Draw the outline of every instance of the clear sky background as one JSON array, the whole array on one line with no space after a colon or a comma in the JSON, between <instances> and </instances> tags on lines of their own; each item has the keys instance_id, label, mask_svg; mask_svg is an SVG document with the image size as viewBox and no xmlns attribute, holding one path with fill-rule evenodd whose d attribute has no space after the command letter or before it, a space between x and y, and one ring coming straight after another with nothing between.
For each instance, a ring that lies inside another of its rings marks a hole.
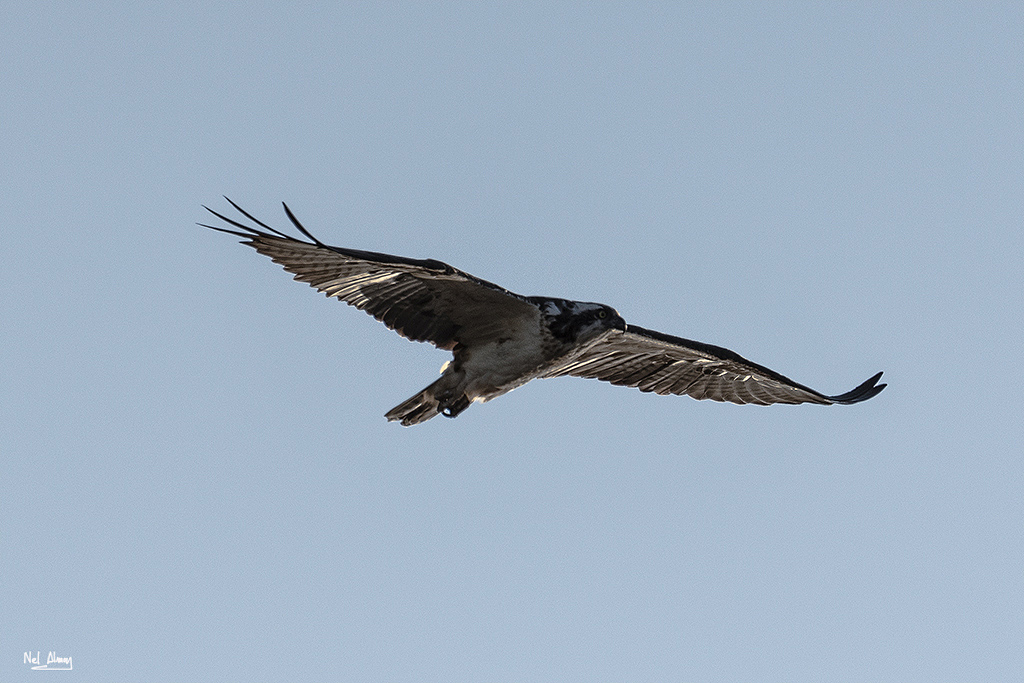
<instances>
[{"instance_id":1,"label":"clear sky background","mask_svg":"<svg viewBox=\"0 0 1024 683\"><path fill-rule=\"evenodd\" d=\"M642 4L5 2L0 34L0 205L4 235L0 293L0 680L38 680L23 652L73 656L75 681L1019 681L1024 669L1024 443L1021 361L1024 255L1024 11L1019 3ZM636 324L727 347L826 393L845 392L881 369L890 387L871 402L849 407L736 406L650 395L579 378L537 381L463 415L404 430L382 415L434 379L448 354L404 340L361 312L319 295L229 236L195 227L225 194L271 224L283 227L282 199L325 243L442 260L517 292L607 302Z\"/></svg>"}]
</instances>

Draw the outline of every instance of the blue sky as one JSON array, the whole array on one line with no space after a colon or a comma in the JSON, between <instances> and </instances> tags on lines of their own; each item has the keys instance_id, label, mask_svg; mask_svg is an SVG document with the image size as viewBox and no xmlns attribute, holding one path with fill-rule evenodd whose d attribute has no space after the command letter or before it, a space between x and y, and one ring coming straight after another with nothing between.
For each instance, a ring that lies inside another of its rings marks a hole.
<instances>
[{"instance_id":1,"label":"blue sky","mask_svg":"<svg viewBox=\"0 0 1024 683\"><path fill-rule=\"evenodd\" d=\"M0 586L0 679L35 680L24 652L72 656L76 680L625 681L1018 680L1024 665L1021 344L1024 202L1024 13L1016 3L701 4L205 3L167 5L34 3L7 7L0 50L0 158L6 259L0 273ZM826 393L842 393L881 369L890 388L854 407L720 405L567 379L534 382L491 403L405 430L382 414L433 380L447 354L405 341L358 311L323 298L230 237L194 226L225 194L271 225L283 225L282 199L325 243L442 260L518 292L606 302L635 324L727 347Z\"/></svg>"}]
</instances>

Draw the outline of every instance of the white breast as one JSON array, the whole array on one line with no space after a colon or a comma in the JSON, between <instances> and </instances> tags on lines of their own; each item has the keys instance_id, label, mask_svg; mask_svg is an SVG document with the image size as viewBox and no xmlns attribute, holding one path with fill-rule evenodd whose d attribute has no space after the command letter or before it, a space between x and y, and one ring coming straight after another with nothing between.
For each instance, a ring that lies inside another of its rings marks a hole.
<instances>
[{"instance_id":1,"label":"white breast","mask_svg":"<svg viewBox=\"0 0 1024 683\"><path fill-rule=\"evenodd\" d=\"M546 361L538 319L532 320L516 319L511 323L495 341L475 345L463 352L461 368L465 375L467 396L472 400L487 401L508 392L533 378Z\"/></svg>"}]
</instances>

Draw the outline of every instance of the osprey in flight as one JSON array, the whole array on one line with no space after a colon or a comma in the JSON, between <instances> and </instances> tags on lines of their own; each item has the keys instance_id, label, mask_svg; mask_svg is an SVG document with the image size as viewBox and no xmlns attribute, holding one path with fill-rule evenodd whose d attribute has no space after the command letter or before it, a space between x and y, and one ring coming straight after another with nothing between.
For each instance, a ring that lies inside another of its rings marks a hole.
<instances>
[{"instance_id":1,"label":"osprey in flight","mask_svg":"<svg viewBox=\"0 0 1024 683\"><path fill-rule=\"evenodd\" d=\"M872 398L887 386L879 383L881 371L848 393L827 396L723 348L679 338L626 323L615 309L602 304L517 294L433 259L419 260L379 253L328 246L309 233L284 204L287 217L310 242L297 239L263 223L229 200L233 207L258 227L247 225L205 207L212 214L234 228L199 225L245 238L243 242L294 274L294 278L368 313L408 340L426 342L453 353L453 360L446 363L438 380L385 414L388 420L407 426L423 423L439 413L454 419L474 401L487 402L533 379L568 375L602 380L643 391L744 404L853 404Z\"/></svg>"}]
</instances>

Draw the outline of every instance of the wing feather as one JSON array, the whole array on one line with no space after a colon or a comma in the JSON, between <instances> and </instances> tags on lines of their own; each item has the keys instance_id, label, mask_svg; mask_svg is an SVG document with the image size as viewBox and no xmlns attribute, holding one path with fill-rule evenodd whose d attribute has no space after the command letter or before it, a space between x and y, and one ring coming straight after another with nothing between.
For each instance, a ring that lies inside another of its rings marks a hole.
<instances>
[{"instance_id":1,"label":"wing feather","mask_svg":"<svg viewBox=\"0 0 1024 683\"><path fill-rule=\"evenodd\" d=\"M368 313L409 340L429 342L442 349L453 349L458 342L466 343L496 334L498 322L518 317L539 316L538 308L521 296L434 259L417 260L381 253L327 246L305 229L285 204L284 209L290 221L310 242L295 238L258 220L229 199L225 198L234 208L254 225L247 224L206 207L208 211L231 227L199 224L205 227L242 237L242 241L294 274L293 278Z\"/></svg>"},{"instance_id":2,"label":"wing feather","mask_svg":"<svg viewBox=\"0 0 1024 683\"><path fill-rule=\"evenodd\" d=\"M745 404L766 405L780 403L850 404L867 400L881 391L886 385L877 383L883 373L877 374L853 390L836 396L827 396L724 348L680 338L629 324L624 332L615 331L581 355L549 372L550 377L567 375L596 379L663 395L667 394L688 395L694 398Z\"/></svg>"}]
</instances>

